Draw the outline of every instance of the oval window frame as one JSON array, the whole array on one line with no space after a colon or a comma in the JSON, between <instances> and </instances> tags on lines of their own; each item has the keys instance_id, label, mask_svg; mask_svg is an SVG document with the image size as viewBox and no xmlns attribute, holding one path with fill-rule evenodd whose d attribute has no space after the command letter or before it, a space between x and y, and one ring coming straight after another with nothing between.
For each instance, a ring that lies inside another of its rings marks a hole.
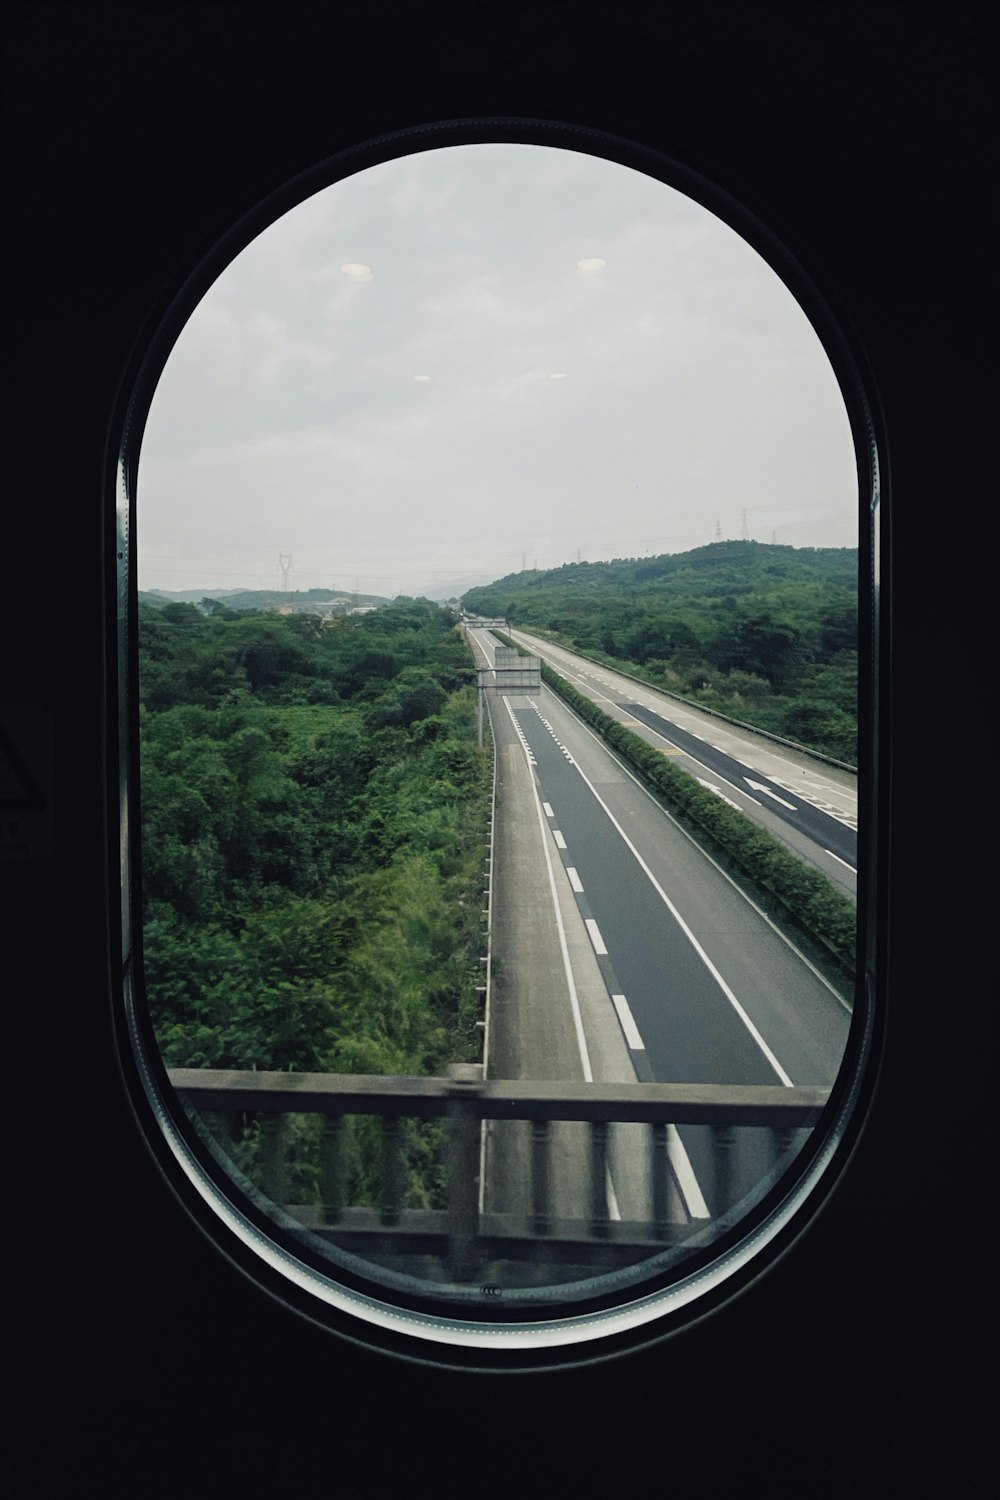
<instances>
[{"instance_id":1,"label":"oval window frame","mask_svg":"<svg viewBox=\"0 0 1000 1500\"><path fill-rule=\"evenodd\" d=\"M728 191L659 151L594 128L518 117L444 120L378 136L323 160L259 200L179 275L148 322L122 383L109 437L105 535L114 565L109 568L107 709L112 937L114 1031L120 1068L138 1128L175 1194L218 1249L267 1293L352 1342L399 1355L410 1362L460 1369L521 1370L592 1363L667 1338L730 1301L775 1262L808 1226L839 1179L858 1143L876 1086L885 1022L886 839L888 798L887 468L885 436L872 376L848 320L819 274ZM435 1298L403 1293L389 1301L385 1282L358 1269L335 1277L250 1201L206 1149L168 1082L145 1004L138 897L141 884L134 509L141 442L154 391L174 344L201 298L234 258L276 219L327 186L387 160L442 147L487 142L544 145L583 152L644 173L691 198L732 228L773 269L809 320L833 368L849 418L856 456L859 497L859 849L858 952L854 1010L847 1048L822 1118L787 1170L753 1210L680 1268L549 1311L544 1318L528 1319L499 1303L477 1307L477 1318L462 1318Z\"/></svg>"}]
</instances>

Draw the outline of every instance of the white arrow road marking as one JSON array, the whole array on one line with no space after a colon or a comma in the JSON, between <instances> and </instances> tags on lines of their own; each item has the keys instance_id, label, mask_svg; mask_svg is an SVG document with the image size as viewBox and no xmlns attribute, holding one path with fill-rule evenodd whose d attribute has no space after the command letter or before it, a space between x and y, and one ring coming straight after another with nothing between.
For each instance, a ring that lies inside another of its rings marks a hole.
<instances>
[{"instance_id":1,"label":"white arrow road marking","mask_svg":"<svg viewBox=\"0 0 1000 1500\"><path fill-rule=\"evenodd\" d=\"M770 797L777 802L789 809L794 811L798 810L797 806L787 801L779 796L766 785L758 782L748 777L742 778L754 789Z\"/></svg>"}]
</instances>

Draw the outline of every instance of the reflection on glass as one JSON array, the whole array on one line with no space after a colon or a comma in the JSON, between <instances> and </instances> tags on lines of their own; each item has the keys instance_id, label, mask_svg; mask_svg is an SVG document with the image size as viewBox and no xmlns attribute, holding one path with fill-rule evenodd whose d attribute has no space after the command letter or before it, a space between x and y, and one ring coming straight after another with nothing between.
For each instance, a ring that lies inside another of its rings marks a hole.
<instances>
[{"instance_id":1,"label":"reflection on glass","mask_svg":"<svg viewBox=\"0 0 1000 1500\"><path fill-rule=\"evenodd\" d=\"M158 1045L176 1091L228 1178L316 1259L451 1299L567 1300L686 1262L761 1202L809 1138L845 1054L853 993L857 806L858 495L850 421L823 346L783 282L731 228L673 188L614 163L556 148L487 144L433 150L373 167L316 194L266 229L219 277L186 324L159 380L143 442L137 503L145 988Z\"/></svg>"}]
</instances>

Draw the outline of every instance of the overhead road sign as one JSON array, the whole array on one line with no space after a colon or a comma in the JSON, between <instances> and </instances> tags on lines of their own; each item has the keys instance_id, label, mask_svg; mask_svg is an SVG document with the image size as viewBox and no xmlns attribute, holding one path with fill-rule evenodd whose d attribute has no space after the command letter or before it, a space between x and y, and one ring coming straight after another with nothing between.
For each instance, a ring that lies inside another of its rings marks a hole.
<instances>
[{"instance_id":1,"label":"overhead road sign","mask_svg":"<svg viewBox=\"0 0 1000 1500\"><path fill-rule=\"evenodd\" d=\"M522 656L515 648L496 647L493 667L485 666L478 667L477 739L481 750L483 742L483 702L487 694L494 697L525 695L538 696L541 691L541 667L540 658L536 656Z\"/></svg>"},{"instance_id":2,"label":"overhead road sign","mask_svg":"<svg viewBox=\"0 0 1000 1500\"><path fill-rule=\"evenodd\" d=\"M541 690L541 668L540 658L536 656L523 656L514 648L496 647L493 668L485 667L478 668L480 688L496 696L515 694L539 695Z\"/></svg>"}]
</instances>

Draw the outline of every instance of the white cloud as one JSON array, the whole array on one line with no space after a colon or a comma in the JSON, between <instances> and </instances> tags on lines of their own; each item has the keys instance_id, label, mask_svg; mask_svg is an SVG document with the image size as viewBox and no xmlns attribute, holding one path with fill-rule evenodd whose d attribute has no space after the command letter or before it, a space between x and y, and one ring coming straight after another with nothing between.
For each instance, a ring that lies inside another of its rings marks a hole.
<instances>
[{"instance_id":1,"label":"white cloud","mask_svg":"<svg viewBox=\"0 0 1000 1500\"><path fill-rule=\"evenodd\" d=\"M711 541L719 514L779 515L798 544L849 545L855 538L857 503L853 451L844 407L820 343L781 281L736 233L679 193L626 168L558 149L493 145L426 152L373 168L314 196L261 235L220 277L183 331L155 396L143 447L139 495L139 542L154 586L171 587L170 561L195 557L225 558L237 537L240 557L269 569L277 549L367 568L382 554L393 593L410 558L414 585L441 571L510 571L523 551L550 550L542 566L586 554L631 555L650 537L685 546ZM350 280L341 266L370 265L373 279ZM582 276L578 261L605 260L598 274Z\"/></svg>"}]
</instances>

